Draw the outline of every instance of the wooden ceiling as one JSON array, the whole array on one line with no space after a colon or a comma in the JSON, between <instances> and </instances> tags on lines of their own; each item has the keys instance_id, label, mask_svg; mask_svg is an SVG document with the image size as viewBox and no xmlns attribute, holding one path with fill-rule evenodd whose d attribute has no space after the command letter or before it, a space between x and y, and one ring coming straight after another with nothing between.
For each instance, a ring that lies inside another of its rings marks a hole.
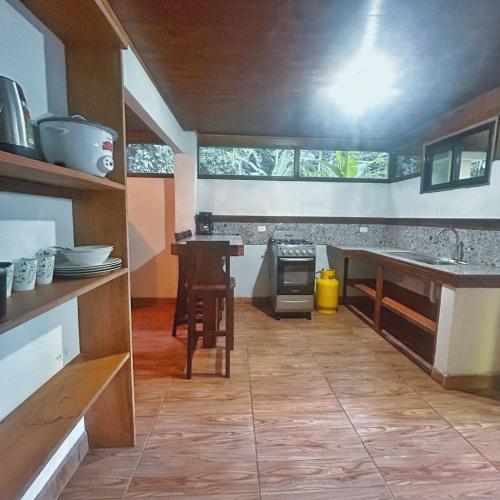
<instances>
[{"instance_id":1,"label":"wooden ceiling","mask_svg":"<svg viewBox=\"0 0 500 500\"><path fill-rule=\"evenodd\" d=\"M380 143L382 148L393 142L412 138L412 131L426 122L500 85L500 0L111 0L111 4L162 94L183 127L204 134L216 134L330 138L341 143ZM365 113L357 120L345 114L328 94L335 77L356 53L367 36L372 37L376 49L393 60L398 71L397 94L387 103ZM376 28L367 35L368 25Z\"/></svg>"}]
</instances>

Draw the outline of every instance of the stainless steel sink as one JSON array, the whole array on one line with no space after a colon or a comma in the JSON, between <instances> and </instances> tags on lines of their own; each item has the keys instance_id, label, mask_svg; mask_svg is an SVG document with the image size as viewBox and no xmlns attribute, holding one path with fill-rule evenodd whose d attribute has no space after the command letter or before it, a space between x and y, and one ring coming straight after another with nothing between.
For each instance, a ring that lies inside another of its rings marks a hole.
<instances>
[{"instance_id":1,"label":"stainless steel sink","mask_svg":"<svg viewBox=\"0 0 500 500\"><path fill-rule=\"evenodd\" d=\"M450 259L435 257L427 255L415 253L416 252L394 251L389 251L385 253L398 257L402 257L407 259L416 261L428 264L437 265L454 265L458 263Z\"/></svg>"}]
</instances>

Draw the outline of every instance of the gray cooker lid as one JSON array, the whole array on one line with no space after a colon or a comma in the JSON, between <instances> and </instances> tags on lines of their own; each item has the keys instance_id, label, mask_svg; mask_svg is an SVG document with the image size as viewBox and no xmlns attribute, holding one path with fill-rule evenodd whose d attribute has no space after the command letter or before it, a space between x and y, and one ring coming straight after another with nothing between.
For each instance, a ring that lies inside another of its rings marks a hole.
<instances>
[{"instance_id":1,"label":"gray cooker lid","mask_svg":"<svg viewBox=\"0 0 500 500\"><path fill-rule=\"evenodd\" d=\"M79 115L74 115L72 116L54 116L46 117L41 119L36 123L40 124L46 122L70 122L88 125L104 130L111 134L113 138L113 141L116 141L118 135L116 131L111 128L98 123L86 120L83 116Z\"/></svg>"}]
</instances>

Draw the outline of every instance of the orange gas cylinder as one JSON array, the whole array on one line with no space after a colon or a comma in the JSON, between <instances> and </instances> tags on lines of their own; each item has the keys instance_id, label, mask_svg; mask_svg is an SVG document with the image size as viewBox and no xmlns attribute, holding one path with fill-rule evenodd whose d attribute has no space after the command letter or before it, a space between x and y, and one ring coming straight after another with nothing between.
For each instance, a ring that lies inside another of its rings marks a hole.
<instances>
[{"instance_id":1,"label":"orange gas cylinder","mask_svg":"<svg viewBox=\"0 0 500 500\"><path fill-rule=\"evenodd\" d=\"M318 272L320 275L316 280L315 305L319 313L330 315L337 312L339 292L339 282L335 276L335 270L331 269L323 269Z\"/></svg>"}]
</instances>

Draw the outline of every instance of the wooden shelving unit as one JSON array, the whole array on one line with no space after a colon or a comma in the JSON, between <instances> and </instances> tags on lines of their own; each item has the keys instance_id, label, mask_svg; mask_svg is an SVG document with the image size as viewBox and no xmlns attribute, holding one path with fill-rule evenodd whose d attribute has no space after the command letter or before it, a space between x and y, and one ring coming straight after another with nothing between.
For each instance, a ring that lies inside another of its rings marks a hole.
<instances>
[{"instance_id":1,"label":"wooden shelving unit","mask_svg":"<svg viewBox=\"0 0 500 500\"><path fill-rule=\"evenodd\" d=\"M353 280L348 280L347 284L352 287L360 291L365 295L372 300L376 300L376 281L367 279L366 280L358 279L351 279Z\"/></svg>"},{"instance_id":2,"label":"wooden shelving unit","mask_svg":"<svg viewBox=\"0 0 500 500\"><path fill-rule=\"evenodd\" d=\"M438 327L438 304L433 303L426 297L402 287L384 279L384 268L389 266L385 266L375 263L377 278L357 279L350 279L345 275L344 296L344 303L348 308L422 368L427 371L431 370L434 357L435 345L435 339ZM355 290L359 293L353 296L347 294L348 287ZM349 264L345 263L344 269L348 269Z\"/></svg>"},{"instance_id":3,"label":"wooden shelving unit","mask_svg":"<svg viewBox=\"0 0 500 500\"><path fill-rule=\"evenodd\" d=\"M94 190L99 191L112 190L125 191L125 185L105 178L101 178L65 167L54 165L9 153L0 150L0 174L2 178L2 183L7 184L5 177L15 181L24 181L35 184L41 184L65 189L60 191L60 195L68 197L68 193L67 189L73 190ZM12 183L8 186L14 187Z\"/></svg>"},{"instance_id":4,"label":"wooden shelving unit","mask_svg":"<svg viewBox=\"0 0 500 500\"><path fill-rule=\"evenodd\" d=\"M0 430L0 441L1 445L0 466L2 471L1 488L2 498L17 498L25 492L32 478L40 472L52 454L64 440L78 421L88 412L99 397L113 382L116 376L130 357L130 352L101 357L79 356L69 364L15 410L3 421Z\"/></svg>"},{"instance_id":5,"label":"wooden shelving unit","mask_svg":"<svg viewBox=\"0 0 500 500\"><path fill-rule=\"evenodd\" d=\"M381 305L413 324L432 334L436 334L437 330L437 322L431 319L398 301L388 296L382 296ZM348 285L363 293L367 297L374 301L376 300L376 280L366 279L351 279L346 281ZM384 284L384 289L391 288L394 290L400 288L386 282Z\"/></svg>"},{"instance_id":6,"label":"wooden shelving unit","mask_svg":"<svg viewBox=\"0 0 500 500\"><path fill-rule=\"evenodd\" d=\"M423 315L389 297L384 297L382 300L382 306L388 309L416 326L429 333L435 335L437 331L437 323Z\"/></svg>"},{"instance_id":7,"label":"wooden shelving unit","mask_svg":"<svg viewBox=\"0 0 500 500\"><path fill-rule=\"evenodd\" d=\"M115 249L113 255L123 258L124 268L98 277L73 280L56 279L53 284L38 287L32 292L15 293L8 301L7 315L0 321L0 335L71 299L78 298L80 355L44 384L0 423L0 497L5 498L19 498L26 491L79 420L84 417L90 447L129 447L135 444L130 307L127 226L124 98L121 51L127 42L105 0L82 0L76 3L63 0L23 0L24 4L65 43L68 102L69 114L81 114L90 120L110 126L117 131L119 137L114 146L115 169L104 179L66 168L0 152L0 190L39 195L64 197L72 200L75 245L99 243L112 244Z\"/></svg>"},{"instance_id":8,"label":"wooden shelving unit","mask_svg":"<svg viewBox=\"0 0 500 500\"><path fill-rule=\"evenodd\" d=\"M67 301L80 296L94 289L128 273L128 269L120 269L107 274L93 278L71 279L58 279L57 277L51 285L39 286L32 291L20 293L14 293L9 300L7 313L4 317L0 318L0 334L9 330L33 318L58 306Z\"/></svg>"}]
</instances>

